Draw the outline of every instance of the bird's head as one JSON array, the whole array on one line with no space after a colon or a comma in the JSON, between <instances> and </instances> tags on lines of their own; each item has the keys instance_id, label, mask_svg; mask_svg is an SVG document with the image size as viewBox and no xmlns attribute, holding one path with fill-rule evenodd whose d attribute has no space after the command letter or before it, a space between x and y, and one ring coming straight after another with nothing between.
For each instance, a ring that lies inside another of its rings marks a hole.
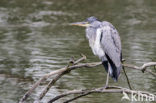
<instances>
[{"instance_id":1,"label":"bird's head","mask_svg":"<svg viewBox=\"0 0 156 103\"><path fill-rule=\"evenodd\" d=\"M69 24L71 25L78 26L87 27L91 25L91 23L95 22L93 21L98 21L96 17L92 16L86 19L86 20L82 22L77 22Z\"/></svg>"}]
</instances>

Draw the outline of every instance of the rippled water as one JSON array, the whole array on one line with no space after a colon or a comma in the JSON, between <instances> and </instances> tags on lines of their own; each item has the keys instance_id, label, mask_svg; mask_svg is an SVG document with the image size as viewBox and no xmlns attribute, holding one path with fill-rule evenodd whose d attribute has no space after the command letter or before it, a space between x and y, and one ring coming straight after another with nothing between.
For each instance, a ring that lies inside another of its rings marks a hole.
<instances>
[{"instance_id":1,"label":"rippled water","mask_svg":"<svg viewBox=\"0 0 156 103\"><path fill-rule=\"evenodd\" d=\"M66 65L71 56L79 57L80 53L84 54L88 57L88 61L99 61L99 59L93 55L88 45L88 42L85 38L85 33L84 28L68 26L68 23L85 20L88 17L93 15L102 20L110 21L119 31L122 41L123 55L127 62L140 65L146 62L156 61L156 1L154 0L79 0L11 0L0 0L0 103L16 103L31 86L33 83L45 74L49 72L60 68ZM104 85L106 76L105 71L102 66L89 69L81 69L73 71L59 80L56 84L48 93L42 102L45 102L54 96L68 90L84 88L100 87ZM141 72L133 70L127 70L132 86L136 89L144 90L154 92L156 92L156 84L155 77L147 73L143 74ZM94 94L85 97L78 100L78 102L86 103L121 102L122 95L108 94ZM29 101L31 103L39 95L40 91L46 84L44 82L40 87L36 89ZM124 86L127 87L125 78L122 74L118 83L114 83L111 79L111 84Z\"/></svg>"}]
</instances>

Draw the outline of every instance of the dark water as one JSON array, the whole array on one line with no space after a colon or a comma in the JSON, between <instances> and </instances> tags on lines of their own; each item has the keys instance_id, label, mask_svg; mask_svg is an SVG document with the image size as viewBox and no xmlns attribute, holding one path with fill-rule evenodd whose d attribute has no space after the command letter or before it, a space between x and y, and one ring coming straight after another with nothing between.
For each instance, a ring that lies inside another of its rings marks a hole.
<instances>
[{"instance_id":1,"label":"dark water","mask_svg":"<svg viewBox=\"0 0 156 103\"><path fill-rule=\"evenodd\" d=\"M146 62L156 61L156 0L0 0L0 103L16 103L21 97L30 87L33 83L45 74L49 72L63 67L68 61L71 56L79 57L80 53L85 54L88 58L87 62L95 61L99 61L99 59L93 55L88 45L88 42L85 38L84 28L68 26L68 23L85 20L88 17L93 15L102 20L110 21L119 31L122 41L123 56L128 63L132 63L139 66ZM73 71L58 81L54 87L52 87L42 102L46 102L51 98L59 94L68 90L84 88L91 88L103 86L105 82L106 74L102 66L100 66L95 68L87 69L86 68ZM127 70L132 86L136 89L144 90L154 92L156 92L156 78L148 73L143 74L139 71L131 70ZM121 102L122 93L118 95L114 94L93 94L80 99L72 103L112 103ZM127 87L126 81L124 75L121 74L119 82L115 83L111 80L111 85L119 85ZM39 88L37 88L29 100L30 103L38 96L45 84L44 82ZM62 101L61 99L58 103Z\"/></svg>"}]
</instances>

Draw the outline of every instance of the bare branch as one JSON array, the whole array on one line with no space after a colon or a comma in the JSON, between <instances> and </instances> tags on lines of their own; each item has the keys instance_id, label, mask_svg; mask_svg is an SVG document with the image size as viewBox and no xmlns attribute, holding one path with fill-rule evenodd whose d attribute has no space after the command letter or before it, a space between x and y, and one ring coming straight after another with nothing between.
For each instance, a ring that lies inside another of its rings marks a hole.
<instances>
[{"instance_id":1,"label":"bare branch","mask_svg":"<svg viewBox=\"0 0 156 103\"><path fill-rule=\"evenodd\" d=\"M132 87L129 80L125 69L123 65L123 71L125 75L129 88L130 89L132 90Z\"/></svg>"},{"instance_id":2,"label":"bare branch","mask_svg":"<svg viewBox=\"0 0 156 103\"><path fill-rule=\"evenodd\" d=\"M75 60L73 64L75 65L82 61L86 59L86 56L83 54L81 54L82 58L81 58L76 61Z\"/></svg>"},{"instance_id":3,"label":"bare branch","mask_svg":"<svg viewBox=\"0 0 156 103\"><path fill-rule=\"evenodd\" d=\"M145 71L153 75L154 76L156 76L156 73L152 72L152 71L147 69L147 67L154 66L156 66L156 62L147 62L149 63L145 63L141 66L140 67L138 66L133 65L129 64L123 64L123 66L128 67L128 68L142 71L144 74Z\"/></svg>"},{"instance_id":4,"label":"bare branch","mask_svg":"<svg viewBox=\"0 0 156 103\"><path fill-rule=\"evenodd\" d=\"M82 55L82 58L81 58L76 61L74 61L72 66L68 66L68 69L67 66L63 68L53 71L45 75L33 85L31 89L27 91L23 97L21 99L19 103L23 103L30 95L39 84L44 81L51 76L58 74L54 79L55 80L50 81L50 83L48 85L41 94L40 96L40 100L42 99L52 85L63 75L67 73L72 70L85 67L89 68L94 67L95 67L102 64L101 62L84 63L78 63L86 59L86 56ZM122 65L131 69L139 70L144 72L145 71L155 76L156 76L156 73L154 73L150 70L146 68L150 66L155 66L156 64L156 62L148 62L150 63L146 63L139 67L134 65L126 64L124 64Z\"/></svg>"},{"instance_id":5,"label":"bare branch","mask_svg":"<svg viewBox=\"0 0 156 103\"><path fill-rule=\"evenodd\" d=\"M57 74L61 74L57 76L56 77L55 79L57 80L52 80L50 84L54 84L62 75L64 73L69 70L70 70L71 66L70 68L69 65L65 67L51 72L45 75L32 86L32 88L27 91L24 95L19 102L19 103L23 103L30 95L36 87L38 87L39 84L44 81L51 76ZM86 59L86 56L82 55L82 57L73 63L75 63L76 64ZM46 92L49 90L47 85L47 88L44 89L48 89L43 91ZM44 94L43 92L42 95L44 95L47 93ZM41 95L40 98L42 98Z\"/></svg>"},{"instance_id":6,"label":"bare branch","mask_svg":"<svg viewBox=\"0 0 156 103\"><path fill-rule=\"evenodd\" d=\"M49 90L50 89L53 84L54 86L54 84L58 79L62 77L64 73L62 73L58 74L54 79L52 79L44 89L43 92L42 91L39 97L39 100L41 100Z\"/></svg>"},{"instance_id":7,"label":"bare branch","mask_svg":"<svg viewBox=\"0 0 156 103\"><path fill-rule=\"evenodd\" d=\"M155 99L156 97L156 95L153 94L148 92L142 91L131 90L129 89L117 86L112 86L108 87L108 89L104 89L103 87L99 88L91 89L90 90L86 89L75 90L64 93L57 96L50 100L48 103L52 103L57 100L66 96L74 94L81 94L77 96L64 102L64 103L68 103L81 97L84 96L88 95L92 93L122 93L124 92L128 94L132 93L137 95L141 95L145 96L146 95L148 97L154 96Z\"/></svg>"},{"instance_id":8,"label":"bare branch","mask_svg":"<svg viewBox=\"0 0 156 103\"><path fill-rule=\"evenodd\" d=\"M71 62L73 65L78 63L86 59L86 56L82 54L81 53L82 58L81 58L76 61L72 61L72 63L70 60L67 67L66 66L66 70L57 75L54 79L51 80L41 93L38 100L39 101L42 99L52 86L52 84L53 86L55 82L65 74L70 72L71 71L69 67L70 63Z\"/></svg>"},{"instance_id":9,"label":"bare branch","mask_svg":"<svg viewBox=\"0 0 156 103\"><path fill-rule=\"evenodd\" d=\"M143 72L145 71L147 67L154 66L156 65L156 62L151 62L143 64L141 68Z\"/></svg>"},{"instance_id":10,"label":"bare branch","mask_svg":"<svg viewBox=\"0 0 156 103\"><path fill-rule=\"evenodd\" d=\"M91 93L93 92L87 92L82 94L81 94L75 97L64 102L62 103L68 103L73 101L77 99L90 94Z\"/></svg>"}]
</instances>

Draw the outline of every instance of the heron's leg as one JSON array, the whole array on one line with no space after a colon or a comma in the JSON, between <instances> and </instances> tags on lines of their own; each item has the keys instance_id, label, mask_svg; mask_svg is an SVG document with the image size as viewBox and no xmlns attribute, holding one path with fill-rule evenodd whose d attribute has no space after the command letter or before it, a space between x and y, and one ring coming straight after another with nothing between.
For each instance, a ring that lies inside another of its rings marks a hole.
<instances>
[{"instance_id":1,"label":"heron's leg","mask_svg":"<svg viewBox=\"0 0 156 103\"><path fill-rule=\"evenodd\" d=\"M107 79L106 77L106 82L103 89L106 89L108 87L109 79L109 69L108 67Z\"/></svg>"},{"instance_id":2,"label":"heron's leg","mask_svg":"<svg viewBox=\"0 0 156 103\"><path fill-rule=\"evenodd\" d=\"M109 87L108 86L109 80L109 68L108 71L106 81L105 88Z\"/></svg>"}]
</instances>

